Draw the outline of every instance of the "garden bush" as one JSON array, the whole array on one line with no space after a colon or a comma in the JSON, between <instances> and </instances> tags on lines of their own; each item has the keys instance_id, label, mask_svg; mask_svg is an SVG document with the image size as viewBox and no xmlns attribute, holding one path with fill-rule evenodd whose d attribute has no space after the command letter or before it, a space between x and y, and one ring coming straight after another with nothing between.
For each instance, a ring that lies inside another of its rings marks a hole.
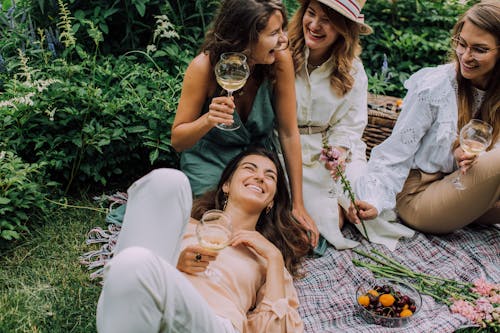
<instances>
[{"instance_id":1,"label":"garden bush","mask_svg":"<svg viewBox=\"0 0 500 333\"><path fill-rule=\"evenodd\" d=\"M174 26L180 37L179 42L171 43L181 50L190 50L198 47L219 0L202 0L188 1L170 0L166 1L160 0L127 0L119 1L97 0L84 1L70 0L38 0L31 3L28 11L34 25L52 33L53 37L58 36L57 29L53 29L58 20L61 3L64 3L73 15L73 21L72 28L80 44L86 47L92 47L93 41L86 33L85 26L87 21L91 21L103 34L103 42L100 50L105 54L121 55L131 50L145 49L151 42L153 38L153 33L156 27L157 16L166 15ZM58 43L55 37L54 43Z\"/></svg>"},{"instance_id":2,"label":"garden bush","mask_svg":"<svg viewBox=\"0 0 500 333\"><path fill-rule=\"evenodd\" d=\"M21 72L5 85L4 101L0 102L0 109L4 117L0 127L5 145L29 162L46 162L49 175L69 189L73 185L92 183L106 184L107 180L114 175L135 175L144 170L144 166L155 162L175 167L177 157L170 145L170 129L176 109L175 102L180 89L179 80L163 71L137 61L134 56L122 57L118 59L101 59L99 63L92 63L90 58L83 58L79 64L70 64L58 58L37 70L30 67L26 57L21 56Z\"/></svg>"},{"instance_id":3,"label":"garden bush","mask_svg":"<svg viewBox=\"0 0 500 333\"><path fill-rule=\"evenodd\" d=\"M400 96L404 96L405 92L403 83L408 77L419 69L428 66L433 66L445 63L449 59L450 41L450 33L459 16L471 5L477 1L448 0L444 1L426 0L368 0L364 8L365 20L374 30L373 34L362 37L363 52L362 57L369 79L369 90L373 93Z\"/></svg>"},{"instance_id":4,"label":"garden bush","mask_svg":"<svg viewBox=\"0 0 500 333\"><path fill-rule=\"evenodd\" d=\"M61 29L60 39L65 45L64 53L56 57L52 51L43 44L43 34L34 46L39 46L17 51L17 57L9 56L3 61L9 79L4 81L0 113L4 116L0 126L0 130L5 146L29 162L45 162L50 179L60 182L65 190L105 183L114 176L123 177L135 177L154 165L176 167L177 155L170 146L170 130L180 89L181 75L179 71L175 76L164 70L145 52L133 52L119 57L98 55L98 45L101 40L98 30L90 24L90 33L95 43L95 53L89 53L79 46L70 30Z\"/></svg>"},{"instance_id":5,"label":"garden bush","mask_svg":"<svg viewBox=\"0 0 500 333\"><path fill-rule=\"evenodd\" d=\"M42 212L47 208L48 204L44 199L44 194L46 189L41 187L44 170L44 163L38 163L30 164L24 162L12 152L3 150L0 153L0 247L7 240L18 239L22 233L28 231L27 223L34 217L34 213L38 212ZM45 184L48 186L54 184Z\"/></svg>"}]
</instances>

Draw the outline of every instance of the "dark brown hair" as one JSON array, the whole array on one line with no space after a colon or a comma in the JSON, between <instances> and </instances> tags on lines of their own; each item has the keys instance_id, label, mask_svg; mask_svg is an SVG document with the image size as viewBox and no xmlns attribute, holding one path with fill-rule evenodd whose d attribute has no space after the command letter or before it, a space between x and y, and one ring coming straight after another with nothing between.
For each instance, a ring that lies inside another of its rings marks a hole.
<instances>
[{"instance_id":1,"label":"dark brown hair","mask_svg":"<svg viewBox=\"0 0 500 333\"><path fill-rule=\"evenodd\" d=\"M287 12L281 0L225 0L222 1L206 35L205 40L201 47L201 52L208 53L212 66L215 66L222 53L229 52L241 52L249 56L250 48L258 42L260 33L265 29L271 16L275 11L279 11L282 15L283 19L283 30L287 25ZM255 65L254 74L260 77L266 76L274 78L274 65Z\"/></svg>"},{"instance_id":2,"label":"dark brown hair","mask_svg":"<svg viewBox=\"0 0 500 333\"><path fill-rule=\"evenodd\" d=\"M194 201L191 216L195 219L199 220L205 211L212 209L221 209L224 207L225 195L222 189L223 185L230 180L235 171L246 156L253 155L263 156L271 160L275 164L277 171L277 178L276 193L274 199L274 205L269 213L262 211L256 226L256 230L274 244L282 253L287 270L295 277L301 276L299 270L303 257L310 251L310 246L307 241L306 232L305 228L296 221L291 214L292 206L284 171L275 153L271 152L259 147L252 147L247 150L242 152L231 160L223 171L217 187L213 190L206 193Z\"/></svg>"},{"instance_id":3,"label":"dark brown hair","mask_svg":"<svg viewBox=\"0 0 500 333\"><path fill-rule=\"evenodd\" d=\"M500 2L497 0L484 0L476 4L466 11L454 26L452 36L457 36L460 34L466 20L480 29L492 34L495 38L497 47L500 43ZM497 61L490 78L484 100L480 108L480 116L482 120L490 123L493 127L493 141L489 148L490 150L494 145L498 139L500 128L500 89L500 63L498 60L500 56L497 56ZM458 112L458 129L460 130L472 117L472 110L473 100L472 85L470 81L462 76L459 67L459 59L454 51L451 56L457 65L457 74L458 92L457 96Z\"/></svg>"}]
</instances>

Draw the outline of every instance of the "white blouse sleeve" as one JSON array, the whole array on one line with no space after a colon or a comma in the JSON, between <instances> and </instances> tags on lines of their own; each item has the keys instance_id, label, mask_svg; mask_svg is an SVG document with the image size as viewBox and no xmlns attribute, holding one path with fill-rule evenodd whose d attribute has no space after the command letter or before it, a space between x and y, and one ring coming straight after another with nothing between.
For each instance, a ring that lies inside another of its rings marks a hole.
<instances>
[{"instance_id":1,"label":"white blouse sleeve","mask_svg":"<svg viewBox=\"0 0 500 333\"><path fill-rule=\"evenodd\" d=\"M420 146L425 135L435 120L435 114L436 109L425 95L431 92L427 89L421 90L417 88L418 83L427 72L423 69L408 80L406 86L409 90L403 102L403 109L389 138L373 149L368 164L367 173L357 179L354 184L354 189L359 198L372 204L376 207L379 213L387 209L395 208L396 195L401 191L405 181L413 164L414 157Z\"/></svg>"},{"instance_id":2,"label":"white blouse sleeve","mask_svg":"<svg viewBox=\"0 0 500 333\"><path fill-rule=\"evenodd\" d=\"M354 79L354 86L345 98L343 107L346 110L340 114L334 113L336 120L331 126L328 133L329 136L328 143L333 146L340 146L349 149L353 155L364 157L366 147L362 139L363 131L367 124L368 115L367 108L367 96L368 80L363 66L360 60L356 60L354 64L355 73L353 73Z\"/></svg>"}]
</instances>

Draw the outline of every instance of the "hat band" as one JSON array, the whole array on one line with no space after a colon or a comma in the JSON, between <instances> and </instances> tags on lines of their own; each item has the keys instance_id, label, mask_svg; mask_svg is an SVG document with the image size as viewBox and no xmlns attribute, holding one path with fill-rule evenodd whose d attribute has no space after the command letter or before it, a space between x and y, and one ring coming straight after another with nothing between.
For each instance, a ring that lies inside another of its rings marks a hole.
<instances>
[{"instance_id":1,"label":"hat band","mask_svg":"<svg viewBox=\"0 0 500 333\"><path fill-rule=\"evenodd\" d=\"M363 18L363 15L360 15L360 13L361 9L357 3L351 0L333 0L336 2L342 7L350 13L353 17L358 18Z\"/></svg>"}]
</instances>

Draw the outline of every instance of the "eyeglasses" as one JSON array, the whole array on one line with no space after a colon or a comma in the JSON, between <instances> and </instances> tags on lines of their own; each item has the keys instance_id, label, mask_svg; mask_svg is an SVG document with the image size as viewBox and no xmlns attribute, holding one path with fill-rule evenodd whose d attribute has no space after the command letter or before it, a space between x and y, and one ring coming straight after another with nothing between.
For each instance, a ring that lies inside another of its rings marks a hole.
<instances>
[{"instance_id":1,"label":"eyeglasses","mask_svg":"<svg viewBox=\"0 0 500 333\"><path fill-rule=\"evenodd\" d=\"M489 52L499 48L499 46L498 46L494 48L488 48L476 46L468 46L466 42L461 38L458 36L452 38L452 47L458 55L463 55L469 48L469 52L473 59L480 60L485 58Z\"/></svg>"}]
</instances>

